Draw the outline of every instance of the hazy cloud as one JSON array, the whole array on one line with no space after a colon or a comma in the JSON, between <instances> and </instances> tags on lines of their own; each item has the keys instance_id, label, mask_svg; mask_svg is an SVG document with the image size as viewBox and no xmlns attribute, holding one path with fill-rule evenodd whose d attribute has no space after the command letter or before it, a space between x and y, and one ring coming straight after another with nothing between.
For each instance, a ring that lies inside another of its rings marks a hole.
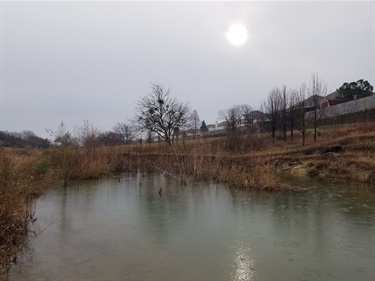
<instances>
[{"instance_id":1,"label":"hazy cloud","mask_svg":"<svg viewBox=\"0 0 375 281\"><path fill-rule=\"evenodd\" d=\"M374 86L374 2L154 2L6 2L1 3L1 96L0 129L12 131L31 130L44 137L44 128L56 128L62 119L70 129L87 119L101 130L109 130L118 122L122 122L131 117L137 100L150 92L150 83L156 82L170 88L171 94L181 100L190 102L192 108L197 109L201 119L209 123L215 122L218 110L237 104L248 104L257 108L273 87L285 84L289 87L296 87L302 82L309 80L311 73L316 72L328 83L328 88L334 90L346 81L366 79ZM250 38L245 45L238 47L229 44L225 36L229 26L237 21L247 26Z\"/></svg>"}]
</instances>

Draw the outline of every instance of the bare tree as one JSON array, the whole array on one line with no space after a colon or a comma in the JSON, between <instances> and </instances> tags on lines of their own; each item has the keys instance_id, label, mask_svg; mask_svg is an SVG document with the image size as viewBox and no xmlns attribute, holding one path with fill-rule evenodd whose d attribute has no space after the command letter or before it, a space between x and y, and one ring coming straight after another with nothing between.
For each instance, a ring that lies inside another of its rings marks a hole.
<instances>
[{"instance_id":1,"label":"bare tree","mask_svg":"<svg viewBox=\"0 0 375 281\"><path fill-rule=\"evenodd\" d=\"M230 132L238 131L241 125L243 114L243 110L242 112L243 107L239 105L235 105L237 106L232 106L231 108L224 110L220 110L218 114L219 115L219 119L224 120L226 123L226 127L229 133Z\"/></svg>"},{"instance_id":2,"label":"bare tree","mask_svg":"<svg viewBox=\"0 0 375 281\"><path fill-rule=\"evenodd\" d=\"M175 127L173 131L172 138L173 142L174 140L178 141L180 132L180 128L179 127Z\"/></svg>"},{"instance_id":3,"label":"bare tree","mask_svg":"<svg viewBox=\"0 0 375 281\"><path fill-rule=\"evenodd\" d=\"M36 137L36 134L35 136L34 132L27 130L25 130L21 132L22 138L23 139L27 141L29 141L32 137Z\"/></svg>"},{"instance_id":4,"label":"bare tree","mask_svg":"<svg viewBox=\"0 0 375 281\"><path fill-rule=\"evenodd\" d=\"M190 125L193 130L194 128L194 136L196 139L196 134L198 129L199 129L200 124L200 120L199 115L197 111L198 110L193 110L193 111L190 117Z\"/></svg>"},{"instance_id":5,"label":"bare tree","mask_svg":"<svg viewBox=\"0 0 375 281\"><path fill-rule=\"evenodd\" d=\"M280 122L283 138L284 141L288 140L287 139L287 108L288 104L287 87L284 85L281 90L280 93L279 100L280 98L280 114L281 114L280 118Z\"/></svg>"},{"instance_id":6,"label":"bare tree","mask_svg":"<svg viewBox=\"0 0 375 281\"><path fill-rule=\"evenodd\" d=\"M263 103L261 107L261 112L265 113L262 119L263 126L270 134L273 140L274 139L275 139L276 134L276 130L279 128L280 119L279 114L280 116L281 100L281 92L279 88L274 88L269 94L267 98Z\"/></svg>"},{"instance_id":7,"label":"bare tree","mask_svg":"<svg viewBox=\"0 0 375 281\"><path fill-rule=\"evenodd\" d=\"M54 141L58 144L58 148L54 152L56 159L57 164L64 182L63 183L64 187L66 187L70 178L72 174L74 162L73 151L74 141L72 137L70 132L66 130L65 123L61 122L56 131L49 129L46 130L50 135L54 137Z\"/></svg>"},{"instance_id":8,"label":"bare tree","mask_svg":"<svg viewBox=\"0 0 375 281\"><path fill-rule=\"evenodd\" d=\"M95 157L96 155L96 148L98 144L97 139L100 133L99 132L92 124L90 124L88 120L84 120L84 125L79 128L77 137L78 143L86 149L87 156L91 157Z\"/></svg>"},{"instance_id":9,"label":"bare tree","mask_svg":"<svg viewBox=\"0 0 375 281\"><path fill-rule=\"evenodd\" d=\"M317 136L317 130L323 111L319 111L321 100L322 102L323 96L326 96L327 92L327 84L323 82L322 82L317 73L313 73L312 76L311 83L309 89L309 94L310 98L311 106L313 110L313 117L312 121L314 130L314 142L316 142Z\"/></svg>"},{"instance_id":10,"label":"bare tree","mask_svg":"<svg viewBox=\"0 0 375 281\"><path fill-rule=\"evenodd\" d=\"M245 125L248 132L252 131L254 128L254 119L255 119L253 115L253 108L249 105L241 105L241 112L243 117L244 125Z\"/></svg>"},{"instance_id":11,"label":"bare tree","mask_svg":"<svg viewBox=\"0 0 375 281\"><path fill-rule=\"evenodd\" d=\"M68 131L67 130L63 121L59 124L59 125L56 131L54 131L50 129L46 129L47 132L53 137L54 137L54 142L58 144L60 146L70 146L74 145L74 141L72 137L70 132Z\"/></svg>"},{"instance_id":12,"label":"bare tree","mask_svg":"<svg viewBox=\"0 0 375 281\"><path fill-rule=\"evenodd\" d=\"M162 138L170 145L172 145L173 139L173 135L175 132L175 128L183 128L189 120L190 112L188 104L179 102L176 99L169 96L169 90L164 90L162 86L156 84L152 84L152 91L151 95L144 97L138 101L137 110L135 120L141 130L150 130Z\"/></svg>"},{"instance_id":13,"label":"bare tree","mask_svg":"<svg viewBox=\"0 0 375 281\"><path fill-rule=\"evenodd\" d=\"M135 130L133 126L129 124L123 123L118 122L114 127L113 130L116 134L118 134L121 139L122 143L127 144L131 144L135 138L136 137Z\"/></svg>"},{"instance_id":14,"label":"bare tree","mask_svg":"<svg viewBox=\"0 0 375 281\"><path fill-rule=\"evenodd\" d=\"M98 143L105 146L110 146L119 145L123 143L120 135L112 131L108 131L110 132L106 132L99 134L99 136L97 138Z\"/></svg>"},{"instance_id":15,"label":"bare tree","mask_svg":"<svg viewBox=\"0 0 375 281\"><path fill-rule=\"evenodd\" d=\"M149 143L150 148L151 147L153 140L153 133L150 129L149 131L148 129L147 134L146 142Z\"/></svg>"},{"instance_id":16,"label":"bare tree","mask_svg":"<svg viewBox=\"0 0 375 281\"><path fill-rule=\"evenodd\" d=\"M219 111L219 119L224 120L226 125L228 146L229 150L238 151L242 145L243 136L245 132L242 128L244 124L243 123L244 112L249 108L244 105L236 105L228 109Z\"/></svg>"},{"instance_id":17,"label":"bare tree","mask_svg":"<svg viewBox=\"0 0 375 281\"><path fill-rule=\"evenodd\" d=\"M22 140L23 138L23 134L19 132L8 132L7 134L13 138L15 140ZM13 145L17 144L15 143L19 141L17 141L13 143L15 144Z\"/></svg>"},{"instance_id":18,"label":"bare tree","mask_svg":"<svg viewBox=\"0 0 375 281\"><path fill-rule=\"evenodd\" d=\"M294 109L296 120L296 126L301 133L302 135L302 146L306 145L305 144L305 140L307 128L306 119L306 113L307 109L309 106L306 101L307 93L308 90L305 84L302 84L295 93L295 102Z\"/></svg>"},{"instance_id":19,"label":"bare tree","mask_svg":"<svg viewBox=\"0 0 375 281\"><path fill-rule=\"evenodd\" d=\"M289 120L290 136L293 143L295 124L296 126L296 110L298 98L298 90L291 90L289 96L289 103L288 116Z\"/></svg>"}]
</instances>

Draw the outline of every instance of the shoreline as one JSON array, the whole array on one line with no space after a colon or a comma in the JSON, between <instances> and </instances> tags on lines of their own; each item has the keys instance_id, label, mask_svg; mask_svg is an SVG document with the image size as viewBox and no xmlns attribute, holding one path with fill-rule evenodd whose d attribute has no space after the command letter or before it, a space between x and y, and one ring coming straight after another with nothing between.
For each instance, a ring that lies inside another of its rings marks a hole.
<instances>
[{"instance_id":1,"label":"shoreline","mask_svg":"<svg viewBox=\"0 0 375 281\"><path fill-rule=\"evenodd\" d=\"M126 172L133 172L139 169L145 171L163 173L176 179L182 184L188 184L195 181L214 181L230 185L240 189L269 191L295 189L281 182L281 177L286 174L307 176L327 180L344 180L375 185L375 124L370 125L334 130L322 131L316 143L312 143L312 135L308 135L308 145L302 147L298 135L293 139L286 142L281 140L271 141L268 136L248 136L254 145L248 152L234 153L226 148L226 138L206 139L197 139L185 142L179 142L172 148L163 143L157 143L140 147L140 145L112 147L58 147L46 150L28 149L0 149L0 194L2 198L0 208L0 219L2 227L0 234L0 269L6 269L15 256L15 252L28 236L27 226L34 216L27 203L41 195L48 187L50 183L60 181L62 187L70 181L100 178Z\"/></svg>"}]
</instances>

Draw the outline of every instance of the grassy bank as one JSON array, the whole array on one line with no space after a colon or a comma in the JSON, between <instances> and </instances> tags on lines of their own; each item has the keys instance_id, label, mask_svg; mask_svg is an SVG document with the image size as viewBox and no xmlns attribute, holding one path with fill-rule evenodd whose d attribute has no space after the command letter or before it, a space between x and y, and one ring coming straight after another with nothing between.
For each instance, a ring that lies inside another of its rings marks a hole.
<instances>
[{"instance_id":1,"label":"grassy bank","mask_svg":"<svg viewBox=\"0 0 375 281\"><path fill-rule=\"evenodd\" d=\"M45 158L36 151L19 150L15 151L4 150L0 148L0 246L0 269L5 269L9 264L10 259L16 260L16 253L27 237L28 227L30 221L34 220L34 215L31 204L32 200L41 194L50 181L51 175L47 172Z\"/></svg>"},{"instance_id":2,"label":"grassy bank","mask_svg":"<svg viewBox=\"0 0 375 281\"><path fill-rule=\"evenodd\" d=\"M346 180L360 182L375 183L375 124L369 123L367 124L352 124L345 126L330 126L320 130L320 135L316 143L312 142L312 135L307 146L302 147L297 143L289 143L285 145L277 145L264 151L256 153L256 157L260 157L267 156L280 172L301 175L305 175L325 179L333 179Z\"/></svg>"}]
</instances>

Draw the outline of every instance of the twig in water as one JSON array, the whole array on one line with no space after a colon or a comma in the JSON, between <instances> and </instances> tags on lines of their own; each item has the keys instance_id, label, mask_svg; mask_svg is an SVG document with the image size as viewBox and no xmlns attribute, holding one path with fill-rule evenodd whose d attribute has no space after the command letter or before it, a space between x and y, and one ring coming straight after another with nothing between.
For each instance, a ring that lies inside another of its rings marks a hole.
<instances>
[{"instance_id":1,"label":"twig in water","mask_svg":"<svg viewBox=\"0 0 375 281\"><path fill-rule=\"evenodd\" d=\"M179 178L172 174L167 172L168 171L165 171L157 167L155 167L156 169L170 176L171 177L176 178L174 179L179 180Z\"/></svg>"},{"instance_id":2,"label":"twig in water","mask_svg":"<svg viewBox=\"0 0 375 281\"><path fill-rule=\"evenodd\" d=\"M44 228L38 233L34 236L30 238L24 243L13 252L11 256L15 255L15 254L29 243L43 232L62 216L63 215L60 215L51 222ZM16 260L16 259L17 258L13 259Z\"/></svg>"}]
</instances>

